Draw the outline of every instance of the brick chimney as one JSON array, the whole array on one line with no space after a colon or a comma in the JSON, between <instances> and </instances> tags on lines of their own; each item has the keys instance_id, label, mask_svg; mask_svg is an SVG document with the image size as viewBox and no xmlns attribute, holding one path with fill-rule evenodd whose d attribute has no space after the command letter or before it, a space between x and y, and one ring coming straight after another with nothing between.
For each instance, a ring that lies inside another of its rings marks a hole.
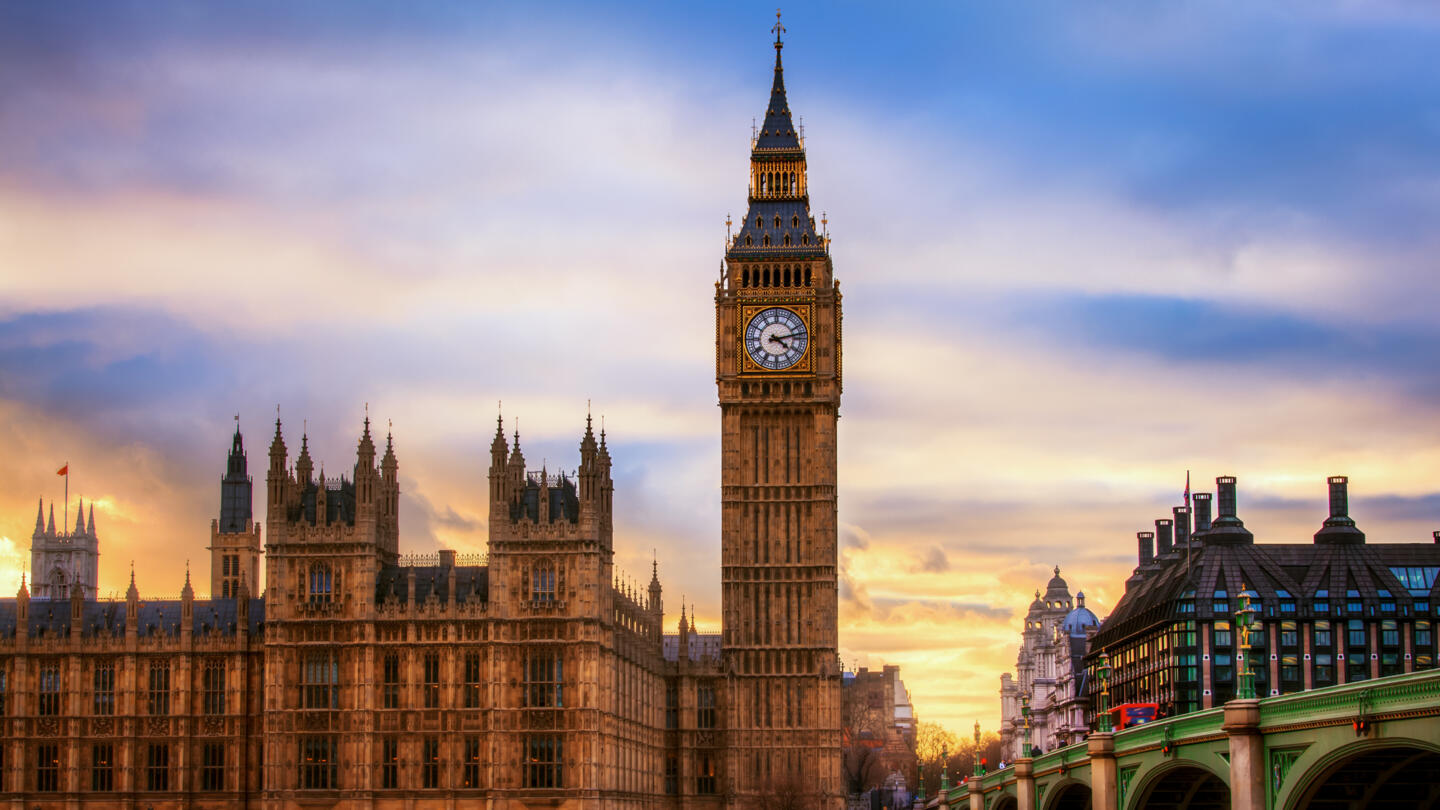
<instances>
[{"instance_id":1,"label":"brick chimney","mask_svg":"<svg viewBox=\"0 0 1440 810\"><path fill-rule=\"evenodd\" d=\"M1137 532L1138 548L1138 557L1139 565L1144 566L1152 562L1154 558L1154 532ZM1437 532L1437 538L1440 538L1440 532Z\"/></svg>"},{"instance_id":2,"label":"brick chimney","mask_svg":"<svg viewBox=\"0 0 1440 810\"><path fill-rule=\"evenodd\" d=\"M1245 528L1242 520L1238 518L1237 507L1236 478L1232 476L1221 476L1216 479L1218 514L1211 524L1209 531L1205 533L1205 543L1210 544L1239 545L1254 544L1253 534Z\"/></svg>"},{"instance_id":3,"label":"brick chimney","mask_svg":"<svg viewBox=\"0 0 1440 810\"><path fill-rule=\"evenodd\" d=\"M1174 545L1177 551L1188 548L1190 532L1190 508L1185 506L1179 506L1172 509L1174 525Z\"/></svg>"},{"instance_id":4,"label":"brick chimney","mask_svg":"<svg viewBox=\"0 0 1440 810\"><path fill-rule=\"evenodd\" d=\"M1212 494L1207 492L1192 494L1192 507L1194 515L1194 522L1192 535L1197 535L1203 532L1207 532L1211 527L1211 506Z\"/></svg>"},{"instance_id":5,"label":"brick chimney","mask_svg":"<svg viewBox=\"0 0 1440 810\"><path fill-rule=\"evenodd\" d=\"M1172 553L1173 549L1173 540L1172 533L1173 521L1170 519L1157 519L1155 522L1155 533L1157 540L1157 547L1156 552L1157 556L1162 557Z\"/></svg>"},{"instance_id":6,"label":"brick chimney","mask_svg":"<svg viewBox=\"0 0 1440 810\"><path fill-rule=\"evenodd\" d=\"M1355 522L1348 514L1348 478L1344 476L1332 476L1327 479L1329 490L1329 516L1323 523L1322 528L1314 535L1314 542L1318 544L1362 544L1366 541L1364 533L1358 529Z\"/></svg>"}]
</instances>

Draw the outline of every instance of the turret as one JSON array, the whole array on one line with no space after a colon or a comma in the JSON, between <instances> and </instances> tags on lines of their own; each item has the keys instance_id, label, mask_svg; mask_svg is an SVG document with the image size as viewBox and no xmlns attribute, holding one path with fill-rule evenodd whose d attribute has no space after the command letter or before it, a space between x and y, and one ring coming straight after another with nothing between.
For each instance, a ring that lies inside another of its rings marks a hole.
<instances>
[{"instance_id":1,"label":"turret","mask_svg":"<svg viewBox=\"0 0 1440 810\"><path fill-rule=\"evenodd\" d=\"M276 537L276 528L284 523L286 516L286 486L288 475L286 470L287 456L287 449L283 438L281 420L277 417L275 424L275 432L269 451L269 467L267 473L267 520L270 525L269 537Z\"/></svg>"},{"instance_id":2,"label":"turret","mask_svg":"<svg viewBox=\"0 0 1440 810\"><path fill-rule=\"evenodd\" d=\"M357 457L354 473L357 519L373 519L376 513L376 499L379 480L375 465L376 450L370 432L370 421L367 414L364 420L362 435L357 446Z\"/></svg>"},{"instance_id":3,"label":"turret","mask_svg":"<svg viewBox=\"0 0 1440 810\"><path fill-rule=\"evenodd\" d=\"M73 537L84 537L87 533L85 521L83 498L79 499L77 514L77 520L73 532Z\"/></svg>"},{"instance_id":4,"label":"turret","mask_svg":"<svg viewBox=\"0 0 1440 810\"><path fill-rule=\"evenodd\" d=\"M649 585L649 598L648 607L654 618L655 622L659 624L663 618L662 587L658 577L658 559L652 562L652 578Z\"/></svg>"},{"instance_id":5,"label":"turret","mask_svg":"<svg viewBox=\"0 0 1440 810\"><path fill-rule=\"evenodd\" d=\"M48 538L55 538L57 533L56 532L54 514L53 501L50 508L48 524L44 535Z\"/></svg>"},{"instance_id":6,"label":"turret","mask_svg":"<svg viewBox=\"0 0 1440 810\"><path fill-rule=\"evenodd\" d=\"M687 619L685 606L682 599L682 613L679 620L678 651L678 660L683 667L689 660L689 646L690 626Z\"/></svg>"},{"instance_id":7,"label":"turret","mask_svg":"<svg viewBox=\"0 0 1440 810\"><path fill-rule=\"evenodd\" d=\"M188 641L193 631L193 612L194 592L191 584L189 567L187 562L185 582L181 592L181 621L180 634L182 639Z\"/></svg>"},{"instance_id":8,"label":"turret","mask_svg":"<svg viewBox=\"0 0 1440 810\"><path fill-rule=\"evenodd\" d=\"M16 617L15 638L16 646L22 649L28 646L29 626L28 621L31 597L25 575L22 571L22 581L16 597Z\"/></svg>"},{"instance_id":9,"label":"turret","mask_svg":"<svg viewBox=\"0 0 1440 810\"><path fill-rule=\"evenodd\" d=\"M302 446L295 466L296 478L302 490L308 487L313 481L314 464L308 449L308 430L302 432Z\"/></svg>"},{"instance_id":10,"label":"turret","mask_svg":"<svg viewBox=\"0 0 1440 810\"><path fill-rule=\"evenodd\" d=\"M134 639L138 637L139 623L139 596L135 578L135 574L132 561L131 581L126 596L126 633L127 639Z\"/></svg>"},{"instance_id":11,"label":"turret","mask_svg":"<svg viewBox=\"0 0 1440 810\"><path fill-rule=\"evenodd\" d=\"M237 417L236 426L226 464L226 471L221 482L222 487L218 531L225 533L247 532L253 516L252 502L253 484L247 472L248 463Z\"/></svg>"},{"instance_id":12,"label":"turret","mask_svg":"<svg viewBox=\"0 0 1440 810\"><path fill-rule=\"evenodd\" d=\"M497 415L497 426L491 447L491 463L489 471L490 497L490 526L495 526L508 518L508 510L511 497L507 465L508 445L504 435L503 424L503 415Z\"/></svg>"}]
</instances>

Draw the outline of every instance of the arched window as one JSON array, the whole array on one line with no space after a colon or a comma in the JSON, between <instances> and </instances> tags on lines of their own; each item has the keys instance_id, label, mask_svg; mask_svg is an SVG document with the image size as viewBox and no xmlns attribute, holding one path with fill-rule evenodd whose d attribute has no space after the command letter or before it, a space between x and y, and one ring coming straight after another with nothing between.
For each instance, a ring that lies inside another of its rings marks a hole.
<instances>
[{"instance_id":1,"label":"arched window","mask_svg":"<svg viewBox=\"0 0 1440 810\"><path fill-rule=\"evenodd\" d=\"M767 265L763 271L763 286L770 287L770 269Z\"/></svg>"},{"instance_id":2,"label":"arched window","mask_svg":"<svg viewBox=\"0 0 1440 810\"><path fill-rule=\"evenodd\" d=\"M782 220L777 214L774 218L774 228L778 229L782 227Z\"/></svg>"},{"instance_id":3,"label":"arched window","mask_svg":"<svg viewBox=\"0 0 1440 810\"><path fill-rule=\"evenodd\" d=\"M749 268L744 268L742 271L742 287L748 287L750 279L750 273Z\"/></svg>"},{"instance_id":4,"label":"arched window","mask_svg":"<svg viewBox=\"0 0 1440 810\"><path fill-rule=\"evenodd\" d=\"M771 243L771 239L769 235L763 236L762 246L768 247Z\"/></svg>"},{"instance_id":5,"label":"arched window","mask_svg":"<svg viewBox=\"0 0 1440 810\"><path fill-rule=\"evenodd\" d=\"M787 233L783 238L783 243L786 247L791 245L791 236ZM786 275L786 286L790 286L789 276L789 272L787 268Z\"/></svg>"},{"instance_id":6,"label":"arched window","mask_svg":"<svg viewBox=\"0 0 1440 810\"><path fill-rule=\"evenodd\" d=\"M802 234L801 239L801 245L809 245L808 234ZM807 287L808 285L808 269L807 271Z\"/></svg>"},{"instance_id":7,"label":"arched window","mask_svg":"<svg viewBox=\"0 0 1440 810\"><path fill-rule=\"evenodd\" d=\"M529 597L533 601L554 601L556 597L556 575L554 567L548 563L543 562L536 564L532 572Z\"/></svg>"},{"instance_id":8,"label":"arched window","mask_svg":"<svg viewBox=\"0 0 1440 810\"><path fill-rule=\"evenodd\" d=\"M329 603L333 600L332 581L332 573L328 565L317 563L310 568L309 575L308 601L312 603Z\"/></svg>"},{"instance_id":9,"label":"arched window","mask_svg":"<svg viewBox=\"0 0 1440 810\"><path fill-rule=\"evenodd\" d=\"M798 215L792 215L792 227L797 228L799 227L799 219Z\"/></svg>"},{"instance_id":10,"label":"arched window","mask_svg":"<svg viewBox=\"0 0 1440 810\"><path fill-rule=\"evenodd\" d=\"M755 222L757 228L763 228L764 222L763 217L757 215L756 224Z\"/></svg>"},{"instance_id":11,"label":"arched window","mask_svg":"<svg viewBox=\"0 0 1440 810\"><path fill-rule=\"evenodd\" d=\"M812 285L812 272L810 267L806 267L804 273L804 285L808 287Z\"/></svg>"},{"instance_id":12,"label":"arched window","mask_svg":"<svg viewBox=\"0 0 1440 810\"><path fill-rule=\"evenodd\" d=\"M745 238L745 244L747 247L752 246L752 237L748 235Z\"/></svg>"}]
</instances>

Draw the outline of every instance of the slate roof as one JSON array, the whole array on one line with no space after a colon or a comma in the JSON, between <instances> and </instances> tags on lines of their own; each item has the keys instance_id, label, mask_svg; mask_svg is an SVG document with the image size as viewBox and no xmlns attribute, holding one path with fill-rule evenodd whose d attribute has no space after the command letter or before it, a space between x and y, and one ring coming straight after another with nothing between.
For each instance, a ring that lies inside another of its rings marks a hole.
<instances>
[{"instance_id":1,"label":"slate roof","mask_svg":"<svg viewBox=\"0 0 1440 810\"><path fill-rule=\"evenodd\" d=\"M415 567L385 566L380 570L376 583L375 602L377 606L390 603L425 602L433 593L442 603L449 600L449 569L442 566L421 566ZM473 600L482 603L488 603L488 566L454 566L456 582L456 603L465 603ZM415 593L412 601L409 591L409 574L414 571Z\"/></svg>"},{"instance_id":2,"label":"slate roof","mask_svg":"<svg viewBox=\"0 0 1440 810\"><path fill-rule=\"evenodd\" d=\"M757 136L754 149L769 151L801 149L799 138L792 120L783 80L783 68L781 54L784 44L777 39L775 44L776 56L771 94L763 125Z\"/></svg>"},{"instance_id":3,"label":"slate roof","mask_svg":"<svg viewBox=\"0 0 1440 810\"><path fill-rule=\"evenodd\" d=\"M1098 650L1155 626L1178 618L1211 620L1217 617L1214 607L1216 591L1224 591L1233 611L1236 600L1245 589L1254 591L1263 621L1279 618L1352 618L1350 613L1335 610L1347 601L1362 601L1365 619L1381 615L1378 610L1385 590L1398 606L1410 606L1413 599L1429 600L1431 610L1440 598L1440 578L1431 573L1429 588L1407 588L1391 568L1440 568L1440 544L1274 544L1206 545L1202 534L1190 548L1188 558L1183 548L1138 569L1122 597L1093 639L1091 650ZM1331 606L1329 613L1314 613L1313 604L1321 591ZM1295 613L1281 613L1280 601L1295 602ZM1193 599L1194 614L1180 612L1181 602Z\"/></svg>"},{"instance_id":4,"label":"slate roof","mask_svg":"<svg viewBox=\"0 0 1440 810\"><path fill-rule=\"evenodd\" d=\"M689 660L696 662L707 660L719 660L721 653L721 633L697 633L691 632L689 640ZM679 633L674 634L665 634L662 639L662 653L666 661L673 662L679 662Z\"/></svg>"},{"instance_id":5,"label":"slate roof","mask_svg":"<svg viewBox=\"0 0 1440 810\"><path fill-rule=\"evenodd\" d=\"M123 600L85 601L82 606L82 635L89 637L102 636L123 637L125 632L126 604ZM32 638L69 636L71 628L71 608L69 600L47 600L35 599L30 602L28 634ZM236 631L237 611L234 599L214 599L193 601L192 631L196 636L216 634L233 635ZM180 600L142 600L139 605L139 635L179 635L182 611ZM18 608L15 598L0 599L0 638L13 638L16 631ZM258 634L264 620L264 600L260 597L251 598L249 634Z\"/></svg>"}]
</instances>

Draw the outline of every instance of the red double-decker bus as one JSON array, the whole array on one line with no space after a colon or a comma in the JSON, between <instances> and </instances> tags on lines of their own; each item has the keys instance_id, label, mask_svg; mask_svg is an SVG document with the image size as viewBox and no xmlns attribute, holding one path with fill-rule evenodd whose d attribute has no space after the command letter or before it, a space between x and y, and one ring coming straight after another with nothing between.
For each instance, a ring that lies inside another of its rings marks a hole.
<instances>
[{"instance_id":1,"label":"red double-decker bus","mask_svg":"<svg viewBox=\"0 0 1440 810\"><path fill-rule=\"evenodd\" d=\"M1159 705L1155 703L1129 703L1116 706L1110 710L1114 730L1118 731L1128 727L1153 721L1159 717Z\"/></svg>"}]
</instances>

